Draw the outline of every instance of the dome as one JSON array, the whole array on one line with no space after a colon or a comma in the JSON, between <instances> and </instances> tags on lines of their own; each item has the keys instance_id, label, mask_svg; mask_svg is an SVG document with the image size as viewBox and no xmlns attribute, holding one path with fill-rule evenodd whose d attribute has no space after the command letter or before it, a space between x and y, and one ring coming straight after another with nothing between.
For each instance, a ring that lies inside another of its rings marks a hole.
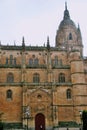
<instances>
[{"instance_id":1,"label":"dome","mask_svg":"<svg viewBox=\"0 0 87 130\"><path fill-rule=\"evenodd\" d=\"M67 8L67 4L65 2L65 7L63 20L61 21L58 29L56 34L55 43L56 47L63 48L64 49L65 48L68 50L66 51L76 50L76 49L80 51L82 56L82 48L83 50L82 41L81 34L79 26L78 28L76 27L74 22L71 20L69 12Z\"/></svg>"},{"instance_id":2,"label":"dome","mask_svg":"<svg viewBox=\"0 0 87 130\"><path fill-rule=\"evenodd\" d=\"M70 25L75 27L76 28L75 24L74 23L70 18L69 12L67 8L67 5L65 3L65 8L63 20L61 22L59 26L59 28L64 28L62 27L69 26Z\"/></svg>"},{"instance_id":3,"label":"dome","mask_svg":"<svg viewBox=\"0 0 87 130\"><path fill-rule=\"evenodd\" d=\"M76 28L75 24L74 23L71 19L65 19L63 20L62 20L59 26L59 28L64 28L62 27L69 26L70 25L75 27Z\"/></svg>"}]
</instances>

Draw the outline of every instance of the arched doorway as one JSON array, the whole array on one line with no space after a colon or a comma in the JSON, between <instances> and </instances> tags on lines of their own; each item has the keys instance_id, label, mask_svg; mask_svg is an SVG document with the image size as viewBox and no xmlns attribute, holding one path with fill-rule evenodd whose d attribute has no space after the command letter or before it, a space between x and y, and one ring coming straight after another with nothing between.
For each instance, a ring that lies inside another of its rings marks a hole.
<instances>
[{"instance_id":1,"label":"arched doorway","mask_svg":"<svg viewBox=\"0 0 87 130\"><path fill-rule=\"evenodd\" d=\"M38 113L35 117L35 130L45 130L45 117L42 113Z\"/></svg>"}]
</instances>

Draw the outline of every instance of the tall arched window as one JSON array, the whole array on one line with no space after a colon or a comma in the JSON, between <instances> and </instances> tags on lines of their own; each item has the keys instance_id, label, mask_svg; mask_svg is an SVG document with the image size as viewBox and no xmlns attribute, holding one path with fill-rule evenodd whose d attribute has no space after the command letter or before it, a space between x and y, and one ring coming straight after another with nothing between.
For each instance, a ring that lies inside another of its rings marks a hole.
<instances>
[{"instance_id":1,"label":"tall arched window","mask_svg":"<svg viewBox=\"0 0 87 130\"><path fill-rule=\"evenodd\" d=\"M8 65L8 58L6 58L6 65Z\"/></svg>"},{"instance_id":2,"label":"tall arched window","mask_svg":"<svg viewBox=\"0 0 87 130\"><path fill-rule=\"evenodd\" d=\"M33 76L33 83L39 83L40 81L40 77L38 73L35 73Z\"/></svg>"},{"instance_id":3,"label":"tall arched window","mask_svg":"<svg viewBox=\"0 0 87 130\"><path fill-rule=\"evenodd\" d=\"M10 63L12 66L13 62L13 55L10 55Z\"/></svg>"},{"instance_id":4,"label":"tall arched window","mask_svg":"<svg viewBox=\"0 0 87 130\"><path fill-rule=\"evenodd\" d=\"M7 78L7 82L10 83L14 82L14 77L12 73L8 73Z\"/></svg>"},{"instance_id":5,"label":"tall arched window","mask_svg":"<svg viewBox=\"0 0 87 130\"><path fill-rule=\"evenodd\" d=\"M72 98L71 89L67 89L66 94L67 99L71 99Z\"/></svg>"},{"instance_id":6,"label":"tall arched window","mask_svg":"<svg viewBox=\"0 0 87 130\"><path fill-rule=\"evenodd\" d=\"M72 40L72 34L70 32L69 36L69 40Z\"/></svg>"},{"instance_id":7,"label":"tall arched window","mask_svg":"<svg viewBox=\"0 0 87 130\"><path fill-rule=\"evenodd\" d=\"M14 65L16 65L16 58L14 58Z\"/></svg>"},{"instance_id":8,"label":"tall arched window","mask_svg":"<svg viewBox=\"0 0 87 130\"><path fill-rule=\"evenodd\" d=\"M59 57L55 56L54 63L55 66L59 65L58 64L58 58Z\"/></svg>"},{"instance_id":9,"label":"tall arched window","mask_svg":"<svg viewBox=\"0 0 87 130\"><path fill-rule=\"evenodd\" d=\"M65 81L65 74L64 73L60 73L59 76L59 81L60 83L64 83Z\"/></svg>"},{"instance_id":10,"label":"tall arched window","mask_svg":"<svg viewBox=\"0 0 87 130\"><path fill-rule=\"evenodd\" d=\"M38 65L39 63L39 61L37 57L35 60L34 58L34 65Z\"/></svg>"},{"instance_id":11,"label":"tall arched window","mask_svg":"<svg viewBox=\"0 0 87 130\"><path fill-rule=\"evenodd\" d=\"M29 65L32 66L33 64L33 59L29 59Z\"/></svg>"},{"instance_id":12,"label":"tall arched window","mask_svg":"<svg viewBox=\"0 0 87 130\"><path fill-rule=\"evenodd\" d=\"M12 89L11 91L10 89L6 91L6 97L7 99L11 99L12 101Z\"/></svg>"}]
</instances>

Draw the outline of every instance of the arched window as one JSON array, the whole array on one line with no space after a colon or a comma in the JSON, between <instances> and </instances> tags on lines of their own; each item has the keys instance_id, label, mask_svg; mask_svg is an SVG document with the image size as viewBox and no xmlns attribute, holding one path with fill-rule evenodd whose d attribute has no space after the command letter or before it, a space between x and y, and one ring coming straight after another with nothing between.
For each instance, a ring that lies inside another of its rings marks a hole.
<instances>
[{"instance_id":1,"label":"arched window","mask_svg":"<svg viewBox=\"0 0 87 130\"><path fill-rule=\"evenodd\" d=\"M59 65L58 64L58 58L59 57L55 56L54 63L55 66Z\"/></svg>"},{"instance_id":2,"label":"arched window","mask_svg":"<svg viewBox=\"0 0 87 130\"><path fill-rule=\"evenodd\" d=\"M16 65L16 58L14 58L14 65Z\"/></svg>"},{"instance_id":3,"label":"arched window","mask_svg":"<svg viewBox=\"0 0 87 130\"><path fill-rule=\"evenodd\" d=\"M65 81L65 74L61 73L59 75L59 81L60 83L64 83Z\"/></svg>"},{"instance_id":4,"label":"arched window","mask_svg":"<svg viewBox=\"0 0 87 130\"><path fill-rule=\"evenodd\" d=\"M39 83L40 81L40 77L38 73L35 73L33 76L33 83Z\"/></svg>"},{"instance_id":5,"label":"arched window","mask_svg":"<svg viewBox=\"0 0 87 130\"><path fill-rule=\"evenodd\" d=\"M12 90L7 90L6 93L6 97L7 99L11 99L12 101Z\"/></svg>"},{"instance_id":6,"label":"arched window","mask_svg":"<svg viewBox=\"0 0 87 130\"><path fill-rule=\"evenodd\" d=\"M7 82L10 83L14 82L14 77L12 73L9 73L7 76Z\"/></svg>"},{"instance_id":7,"label":"arched window","mask_svg":"<svg viewBox=\"0 0 87 130\"><path fill-rule=\"evenodd\" d=\"M71 90L69 89L67 89L66 94L67 99L71 99L72 95L71 94Z\"/></svg>"},{"instance_id":8,"label":"arched window","mask_svg":"<svg viewBox=\"0 0 87 130\"><path fill-rule=\"evenodd\" d=\"M72 40L72 34L70 32L69 36L69 40Z\"/></svg>"},{"instance_id":9,"label":"arched window","mask_svg":"<svg viewBox=\"0 0 87 130\"><path fill-rule=\"evenodd\" d=\"M33 59L29 59L29 65L32 66L33 64Z\"/></svg>"},{"instance_id":10,"label":"arched window","mask_svg":"<svg viewBox=\"0 0 87 130\"><path fill-rule=\"evenodd\" d=\"M37 57L35 60L34 58L34 65L38 65L39 63L39 61Z\"/></svg>"},{"instance_id":11,"label":"arched window","mask_svg":"<svg viewBox=\"0 0 87 130\"><path fill-rule=\"evenodd\" d=\"M12 66L13 60L13 55L10 55L10 63Z\"/></svg>"},{"instance_id":12,"label":"arched window","mask_svg":"<svg viewBox=\"0 0 87 130\"><path fill-rule=\"evenodd\" d=\"M8 58L6 58L6 65L8 65Z\"/></svg>"}]
</instances>

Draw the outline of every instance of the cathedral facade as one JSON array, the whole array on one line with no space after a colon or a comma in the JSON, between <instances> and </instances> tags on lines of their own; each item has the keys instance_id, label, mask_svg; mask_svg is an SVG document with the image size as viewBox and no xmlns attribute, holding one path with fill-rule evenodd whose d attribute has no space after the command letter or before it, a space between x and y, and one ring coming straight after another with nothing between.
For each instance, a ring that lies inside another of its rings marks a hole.
<instances>
[{"instance_id":1,"label":"cathedral facade","mask_svg":"<svg viewBox=\"0 0 87 130\"><path fill-rule=\"evenodd\" d=\"M71 20L69 12L65 4L64 16L62 21L61 21L55 37L55 47L50 47L49 36L47 39L47 45L41 46L26 46L25 43L24 37L23 37L21 46L15 45L12 46L8 45L4 45L0 44L0 107L1 119L6 125L11 127L16 126L28 127L32 129L38 130L42 129L43 130L50 129L57 126L62 123L67 123L72 122L77 124L81 123L80 116L80 111L87 110L87 58L83 56L83 47L81 33L79 25L76 27L75 23Z\"/></svg>"}]
</instances>

